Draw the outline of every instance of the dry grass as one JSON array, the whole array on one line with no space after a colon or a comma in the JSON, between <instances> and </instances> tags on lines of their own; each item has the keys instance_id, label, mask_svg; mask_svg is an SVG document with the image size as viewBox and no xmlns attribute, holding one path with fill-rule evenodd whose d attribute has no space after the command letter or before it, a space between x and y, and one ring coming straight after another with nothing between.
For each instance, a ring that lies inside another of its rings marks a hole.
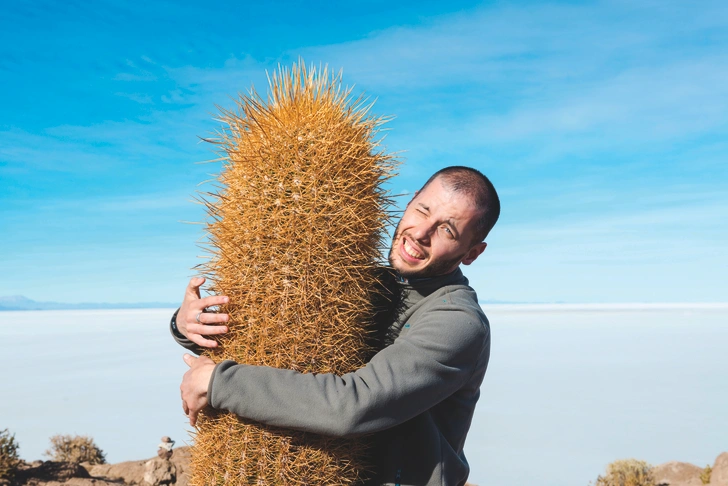
<instances>
[{"instance_id":1,"label":"dry grass","mask_svg":"<svg viewBox=\"0 0 728 486\"><path fill-rule=\"evenodd\" d=\"M210 291L230 296L230 304L220 309L230 315L229 332L209 354L215 361L230 359L243 363L296 370L303 373L348 373L363 366L375 350L370 345L378 278L377 274L391 203L381 185L394 174L395 160L382 152L375 139L383 120L369 115L369 106L341 86L341 78L325 70L307 69L301 61L290 70L279 70L270 81L270 93L266 101L254 92L239 99L236 111L222 111L223 128L216 140L224 166L219 178L219 192L202 196L207 207L210 260L202 266L202 273L212 282ZM336 439L260 426L227 413L209 414L200 420L192 457L191 485L254 484L350 484L361 482L368 472L366 439Z\"/></svg>"},{"instance_id":2,"label":"dry grass","mask_svg":"<svg viewBox=\"0 0 728 486\"><path fill-rule=\"evenodd\" d=\"M611 463L607 467L606 475L597 478L596 486L655 486L655 480L652 471L652 467L644 461L633 459L627 459L625 460L618 460Z\"/></svg>"},{"instance_id":3,"label":"dry grass","mask_svg":"<svg viewBox=\"0 0 728 486\"><path fill-rule=\"evenodd\" d=\"M9 480L13 478L20 462L18 451L19 446L13 434L12 436L7 428L0 432L0 480Z\"/></svg>"},{"instance_id":4,"label":"dry grass","mask_svg":"<svg viewBox=\"0 0 728 486\"><path fill-rule=\"evenodd\" d=\"M61 461L74 463L78 464L83 462L87 462L91 464L106 464L105 454L95 443L92 438L87 436L56 435L50 438L51 446L49 450L45 451L45 455L50 457L54 461Z\"/></svg>"},{"instance_id":5,"label":"dry grass","mask_svg":"<svg viewBox=\"0 0 728 486\"><path fill-rule=\"evenodd\" d=\"M701 471L700 478L702 484L706 485L710 483L712 471L712 467L710 465L706 465L704 469Z\"/></svg>"}]
</instances>

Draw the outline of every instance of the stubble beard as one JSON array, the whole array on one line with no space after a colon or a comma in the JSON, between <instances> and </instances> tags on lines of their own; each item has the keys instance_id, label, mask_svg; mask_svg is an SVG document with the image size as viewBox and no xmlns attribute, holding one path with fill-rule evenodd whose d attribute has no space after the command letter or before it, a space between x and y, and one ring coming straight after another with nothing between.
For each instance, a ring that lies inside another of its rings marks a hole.
<instances>
[{"instance_id":1,"label":"stubble beard","mask_svg":"<svg viewBox=\"0 0 728 486\"><path fill-rule=\"evenodd\" d=\"M400 270L395 268L401 276L408 279L415 278L429 278L444 275L451 272L462 260L468 252L450 259L438 261L431 261L429 265L419 270ZM393 255L395 251L395 247L399 246L400 241L403 235L400 232L398 223L394 236L388 257L389 264L394 268L394 260Z\"/></svg>"}]
</instances>

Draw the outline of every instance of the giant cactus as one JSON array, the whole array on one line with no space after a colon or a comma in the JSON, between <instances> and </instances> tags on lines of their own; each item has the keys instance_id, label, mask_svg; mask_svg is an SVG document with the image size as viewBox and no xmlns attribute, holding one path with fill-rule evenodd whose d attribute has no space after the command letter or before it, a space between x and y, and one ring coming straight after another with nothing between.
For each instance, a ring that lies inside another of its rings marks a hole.
<instances>
[{"instance_id":1,"label":"giant cactus","mask_svg":"<svg viewBox=\"0 0 728 486\"><path fill-rule=\"evenodd\" d=\"M238 99L235 109L221 112L222 128L215 139L223 163L217 192L203 197L209 213L208 229L210 258L201 268L211 283L210 292L230 296L230 303L221 309L230 315L229 333L220 339L220 346L206 353L216 361L231 359L241 363L291 369L306 373L348 373L363 366L374 350L370 342L376 301L381 295L378 284L381 251L389 221L390 200L382 185L392 175L396 160L382 151L376 137L384 120L370 115L370 105L341 86L341 76L299 64L289 70L280 69L271 78L267 99L253 92ZM191 485L253 484L357 484L370 473L366 441L325 437L296 431L276 429L239 418L231 414L208 411L200 418L193 448Z\"/></svg>"}]
</instances>

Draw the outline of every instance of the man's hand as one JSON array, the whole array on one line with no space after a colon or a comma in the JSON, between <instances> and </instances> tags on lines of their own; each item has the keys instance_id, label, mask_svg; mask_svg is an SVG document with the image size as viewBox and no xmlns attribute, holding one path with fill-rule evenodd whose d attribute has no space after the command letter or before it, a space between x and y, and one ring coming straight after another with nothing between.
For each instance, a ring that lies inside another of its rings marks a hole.
<instances>
[{"instance_id":1,"label":"man's hand","mask_svg":"<svg viewBox=\"0 0 728 486\"><path fill-rule=\"evenodd\" d=\"M207 397L207 393L210 380L216 364L210 358L204 357L195 357L186 353L183 357L185 363L191 368L184 375L180 388L184 412L189 417L190 425L195 426L199 412L207 406L208 402Z\"/></svg>"},{"instance_id":2,"label":"man's hand","mask_svg":"<svg viewBox=\"0 0 728 486\"><path fill-rule=\"evenodd\" d=\"M176 324L181 334L193 342L203 347L214 348L219 344L215 341L203 336L219 335L228 331L228 327L224 325L214 325L227 322L229 318L228 314L222 313L204 313L206 307L229 303L229 298L225 296L211 296L200 299L200 287L206 280L202 277L196 277L191 279L185 293L184 299L177 316Z\"/></svg>"}]
</instances>

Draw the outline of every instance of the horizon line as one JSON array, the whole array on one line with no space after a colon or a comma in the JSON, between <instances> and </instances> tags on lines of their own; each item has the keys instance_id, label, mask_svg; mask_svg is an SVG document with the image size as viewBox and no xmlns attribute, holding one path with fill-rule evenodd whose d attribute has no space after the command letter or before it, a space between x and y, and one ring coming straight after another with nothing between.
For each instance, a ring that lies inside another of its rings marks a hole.
<instances>
[{"instance_id":1,"label":"horizon line","mask_svg":"<svg viewBox=\"0 0 728 486\"><path fill-rule=\"evenodd\" d=\"M568 302L519 302L489 301L479 301L480 305L494 310L507 311L535 312L542 311L579 311L602 310L621 311L642 310L728 310L728 302L615 302L611 303L599 302L584 302L580 303ZM117 303L74 303L42 302L35 302L39 304L57 304L64 307L58 308L19 308L5 307L0 304L0 312L79 311L139 310L143 309L150 310L156 309L165 310L178 308L179 304L159 302Z\"/></svg>"}]
</instances>

